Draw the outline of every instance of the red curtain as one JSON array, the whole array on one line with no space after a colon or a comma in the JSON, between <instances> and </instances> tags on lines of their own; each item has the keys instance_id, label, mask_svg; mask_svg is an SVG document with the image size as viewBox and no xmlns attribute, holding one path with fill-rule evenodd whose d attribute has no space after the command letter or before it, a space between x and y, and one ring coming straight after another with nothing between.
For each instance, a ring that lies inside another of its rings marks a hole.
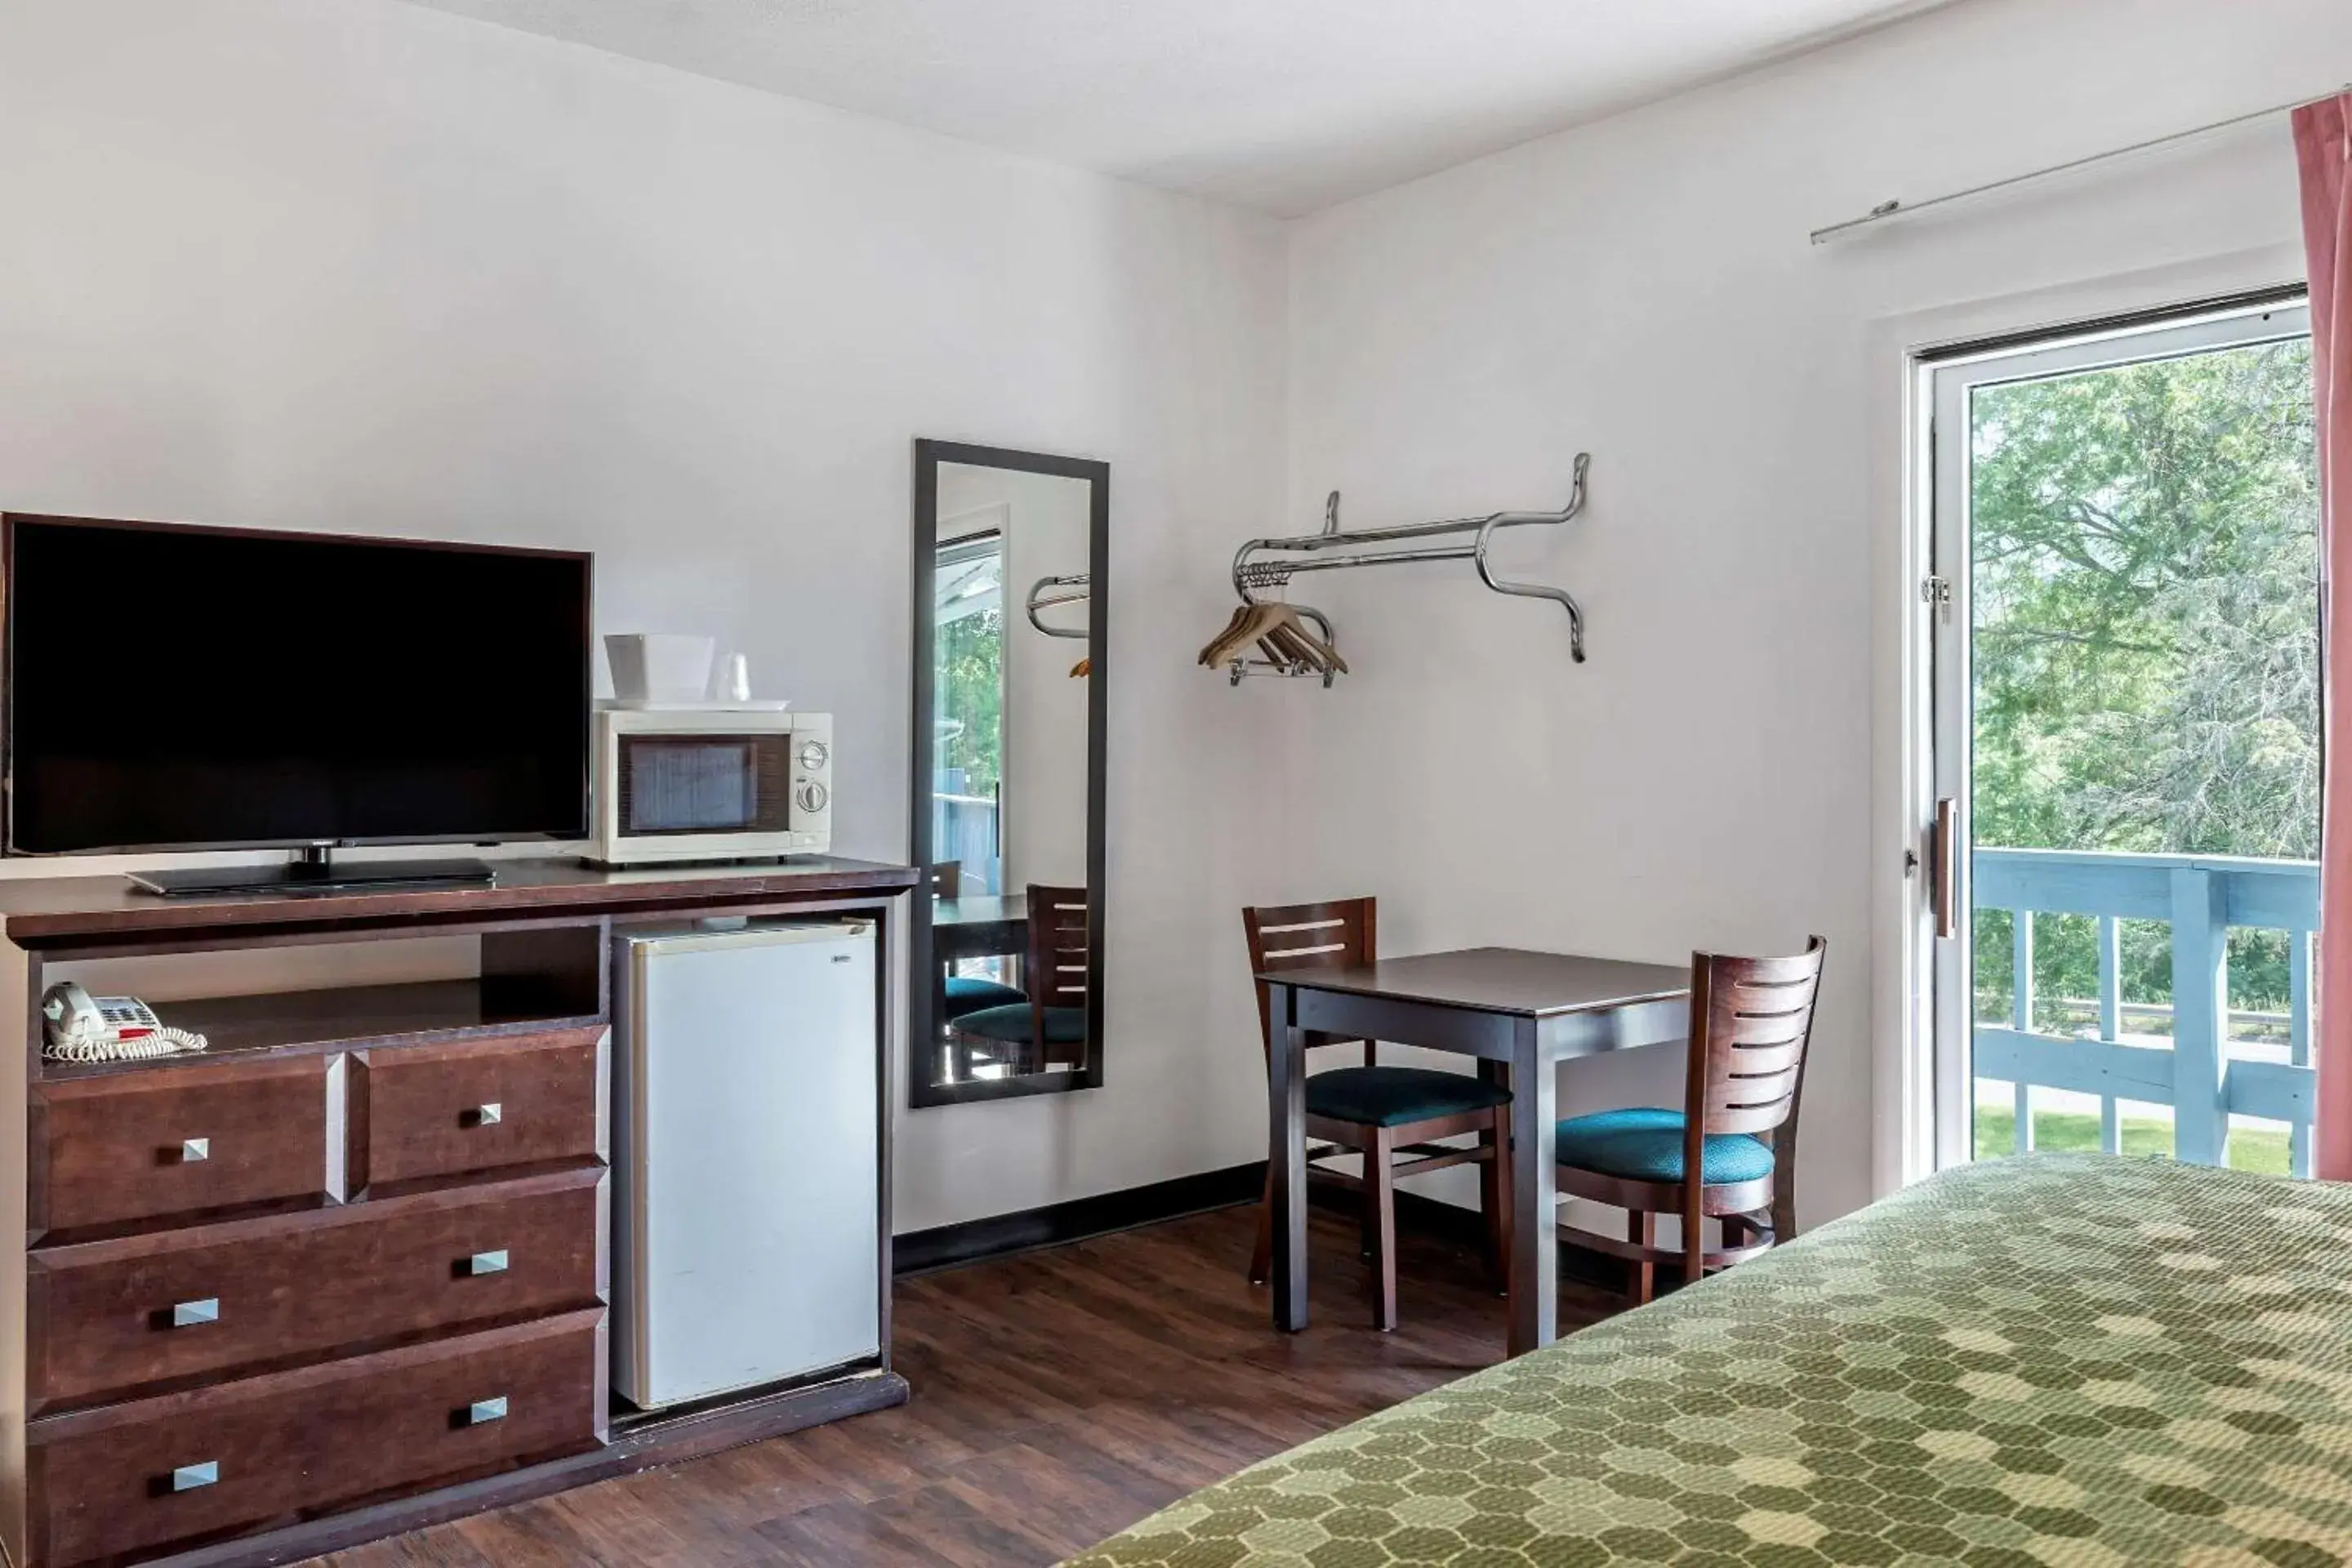
<instances>
[{"instance_id":1,"label":"red curtain","mask_svg":"<svg viewBox=\"0 0 2352 1568\"><path fill-rule=\"evenodd\" d=\"M2296 110L2293 125L2301 173L2312 313L2321 495L2323 672L2322 756L2326 780L2322 824L2322 909L2315 1053L2318 1071L2315 1166L2320 1179L2352 1181L2352 752L2340 749L2352 740L2352 92Z\"/></svg>"}]
</instances>

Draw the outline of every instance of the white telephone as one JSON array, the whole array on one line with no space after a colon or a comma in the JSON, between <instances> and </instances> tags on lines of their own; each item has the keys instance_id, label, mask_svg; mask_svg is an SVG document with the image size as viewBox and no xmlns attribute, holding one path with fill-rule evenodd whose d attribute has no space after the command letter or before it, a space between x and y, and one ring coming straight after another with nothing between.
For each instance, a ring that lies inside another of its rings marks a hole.
<instances>
[{"instance_id":1,"label":"white telephone","mask_svg":"<svg viewBox=\"0 0 2352 1568\"><path fill-rule=\"evenodd\" d=\"M47 1059L83 1063L154 1058L205 1050L208 1043L203 1036L163 1026L148 1005L135 997L91 997L80 985L68 981L48 989L41 1005Z\"/></svg>"}]
</instances>

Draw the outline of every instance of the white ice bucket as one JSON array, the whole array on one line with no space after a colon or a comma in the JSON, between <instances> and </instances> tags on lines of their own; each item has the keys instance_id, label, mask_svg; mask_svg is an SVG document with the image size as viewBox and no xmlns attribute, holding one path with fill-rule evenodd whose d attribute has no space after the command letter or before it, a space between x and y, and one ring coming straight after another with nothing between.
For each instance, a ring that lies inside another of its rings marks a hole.
<instances>
[{"instance_id":1,"label":"white ice bucket","mask_svg":"<svg viewBox=\"0 0 2352 1568\"><path fill-rule=\"evenodd\" d=\"M707 637L654 634L615 634L604 638L617 700L626 703L692 702L706 700L716 653L715 639Z\"/></svg>"}]
</instances>

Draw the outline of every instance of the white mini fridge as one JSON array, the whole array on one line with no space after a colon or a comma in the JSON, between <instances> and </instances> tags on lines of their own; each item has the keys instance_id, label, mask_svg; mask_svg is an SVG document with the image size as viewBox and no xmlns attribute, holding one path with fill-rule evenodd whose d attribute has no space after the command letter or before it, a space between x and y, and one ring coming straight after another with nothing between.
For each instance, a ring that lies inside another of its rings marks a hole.
<instances>
[{"instance_id":1,"label":"white mini fridge","mask_svg":"<svg viewBox=\"0 0 2352 1568\"><path fill-rule=\"evenodd\" d=\"M652 931L621 937L615 1087L613 1346L615 1391L642 1409L658 1409L826 1370L877 1355L880 1347L878 1017L875 927L868 921L800 922Z\"/></svg>"}]
</instances>

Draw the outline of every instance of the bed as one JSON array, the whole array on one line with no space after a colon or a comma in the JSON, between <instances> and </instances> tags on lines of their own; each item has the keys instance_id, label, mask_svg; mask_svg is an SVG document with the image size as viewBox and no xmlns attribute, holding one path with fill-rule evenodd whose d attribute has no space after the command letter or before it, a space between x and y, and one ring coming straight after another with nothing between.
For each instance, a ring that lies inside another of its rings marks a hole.
<instances>
[{"instance_id":1,"label":"bed","mask_svg":"<svg viewBox=\"0 0 2352 1568\"><path fill-rule=\"evenodd\" d=\"M2352 1561L2352 1188L2096 1155L2039 1155L1954 1170L1685 1291L1340 1429L1191 1496L1071 1562L1067 1568L1376 1568L1391 1563L1494 1568L1637 1564L1968 1564L1979 1568L2095 1568L2163 1563L2295 1568Z\"/></svg>"}]
</instances>

